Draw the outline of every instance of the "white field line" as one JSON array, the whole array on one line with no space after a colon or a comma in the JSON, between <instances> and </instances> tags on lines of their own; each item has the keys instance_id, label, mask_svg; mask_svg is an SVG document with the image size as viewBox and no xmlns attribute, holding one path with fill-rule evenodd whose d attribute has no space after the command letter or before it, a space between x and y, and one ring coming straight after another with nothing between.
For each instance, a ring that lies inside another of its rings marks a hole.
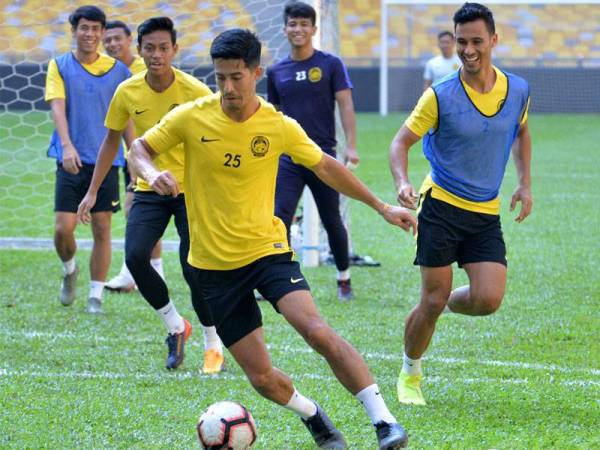
<instances>
[{"instance_id":1,"label":"white field line","mask_svg":"<svg viewBox=\"0 0 600 450\"><path fill-rule=\"evenodd\" d=\"M204 375L197 372L162 373L117 372L99 371L101 372L84 371L49 372L36 365L32 370L24 369L15 370L8 368L0 368L0 381L4 378L16 378L21 377L41 379L77 379L100 380L122 380L126 381L137 380L149 380L157 382L166 382L205 378L215 378L233 381L245 381L247 377L224 372L217 375ZM423 379L426 384L444 385L467 384L465 385L479 384L527 385L531 383L540 384L537 380L531 381L527 378L505 379L501 378L475 377L467 378L453 377L429 376ZM330 382L335 382L335 376L304 373L288 373L293 380L314 380ZM563 386L594 387L600 387L600 381L582 380L576 380L560 381L552 380L552 384L558 384ZM395 382L396 376L378 377L378 380L384 380L391 383Z\"/></svg>"},{"instance_id":2,"label":"white field line","mask_svg":"<svg viewBox=\"0 0 600 450\"><path fill-rule=\"evenodd\" d=\"M52 238L36 238L14 237L0 237L0 249L21 250L54 250L54 243ZM178 251L180 242L172 240L163 240L163 250L168 251ZM76 239L78 249L92 250L93 239ZM124 250L124 239L112 239L112 250Z\"/></svg>"},{"instance_id":3,"label":"white field line","mask_svg":"<svg viewBox=\"0 0 600 450\"><path fill-rule=\"evenodd\" d=\"M478 365L550 372L557 372L567 374L580 374L594 377L600 375L600 369L576 367L565 367L552 364L545 364L515 361L483 360L429 356L425 356L425 361L457 365ZM111 343L122 343L120 339L106 337L98 335L79 334L66 331L57 333L33 331L15 331L1 330L0 334L9 337L17 336L27 339L44 339L48 340L69 339L75 339L79 341L87 341ZM277 345L269 344L267 348L284 353L299 354L314 353L310 347L300 347L285 345ZM401 361L401 355L378 352L363 352L362 356L370 360ZM159 336L148 336L144 338L133 338L128 341L134 344L150 344L159 342ZM197 342L192 342L188 345L196 347L201 345Z\"/></svg>"}]
</instances>

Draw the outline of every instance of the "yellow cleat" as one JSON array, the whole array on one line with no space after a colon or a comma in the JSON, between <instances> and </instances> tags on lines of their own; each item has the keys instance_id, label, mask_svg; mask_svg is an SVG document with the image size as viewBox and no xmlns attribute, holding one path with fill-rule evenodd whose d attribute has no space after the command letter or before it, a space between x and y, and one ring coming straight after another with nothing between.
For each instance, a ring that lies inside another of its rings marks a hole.
<instances>
[{"instance_id":1,"label":"yellow cleat","mask_svg":"<svg viewBox=\"0 0 600 450\"><path fill-rule=\"evenodd\" d=\"M420 386L422 378L422 374L416 375L409 375L402 371L398 377L397 388L398 399L400 403L418 405L426 405Z\"/></svg>"},{"instance_id":2,"label":"yellow cleat","mask_svg":"<svg viewBox=\"0 0 600 450\"><path fill-rule=\"evenodd\" d=\"M214 349L210 349L204 352L204 364L202 370L203 374L215 374L220 372L223 368L224 362L224 358L223 354Z\"/></svg>"}]
</instances>

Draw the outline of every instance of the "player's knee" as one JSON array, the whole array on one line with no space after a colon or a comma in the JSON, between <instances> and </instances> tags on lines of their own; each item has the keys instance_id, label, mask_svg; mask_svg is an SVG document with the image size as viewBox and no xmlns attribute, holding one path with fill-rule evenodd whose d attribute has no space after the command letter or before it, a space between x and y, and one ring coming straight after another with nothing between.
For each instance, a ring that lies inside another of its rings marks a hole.
<instances>
[{"instance_id":1,"label":"player's knee","mask_svg":"<svg viewBox=\"0 0 600 450\"><path fill-rule=\"evenodd\" d=\"M498 288L475 289L471 288L471 302L477 306L477 312L481 315L489 315L497 311L501 305L504 294L504 289Z\"/></svg>"},{"instance_id":2,"label":"player's knee","mask_svg":"<svg viewBox=\"0 0 600 450\"><path fill-rule=\"evenodd\" d=\"M68 238L72 236L74 232L73 228L67 224L61 222L57 222L55 225L55 239L59 240L63 240Z\"/></svg>"},{"instance_id":3,"label":"player's knee","mask_svg":"<svg viewBox=\"0 0 600 450\"><path fill-rule=\"evenodd\" d=\"M471 299L478 305L477 309L480 315L489 315L497 311L501 305L503 296L500 292L493 292L482 296Z\"/></svg>"},{"instance_id":4,"label":"player's knee","mask_svg":"<svg viewBox=\"0 0 600 450\"><path fill-rule=\"evenodd\" d=\"M125 254L125 262L127 266L132 272L136 270L136 268L140 267L145 263L150 264L148 256L142 251L134 246L127 246Z\"/></svg>"},{"instance_id":5,"label":"player's knee","mask_svg":"<svg viewBox=\"0 0 600 450\"><path fill-rule=\"evenodd\" d=\"M272 382L273 378L272 368L270 371L266 372L248 373L247 376L254 389L259 393L264 396L266 396L273 384Z\"/></svg>"},{"instance_id":6,"label":"player's knee","mask_svg":"<svg viewBox=\"0 0 600 450\"><path fill-rule=\"evenodd\" d=\"M443 311L447 303L447 299L437 298L430 298L423 302L422 303L422 311L424 311L427 316L433 318L437 318Z\"/></svg>"},{"instance_id":7,"label":"player's knee","mask_svg":"<svg viewBox=\"0 0 600 450\"><path fill-rule=\"evenodd\" d=\"M337 336L327 324L320 320L311 322L305 331L304 337L307 342L314 350L323 355L325 355L336 349L337 346L336 341Z\"/></svg>"},{"instance_id":8,"label":"player's knee","mask_svg":"<svg viewBox=\"0 0 600 450\"><path fill-rule=\"evenodd\" d=\"M93 233L93 237L96 242L101 241L106 241L111 239L111 227L110 223L100 223L93 225L92 229Z\"/></svg>"},{"instance_id":9,"label":"player's knee","mask_svg":"<svg viewBox=\"0 0 600 450\"><path fill-rule=\"evenodd\" d=\"M421 301L419 307L428 317L437 318L441 314L445 307L447 303L450 293L450 291L445 289L435 289L433 290L429 290L422 292Z\"/></svg>"}]
</instances>

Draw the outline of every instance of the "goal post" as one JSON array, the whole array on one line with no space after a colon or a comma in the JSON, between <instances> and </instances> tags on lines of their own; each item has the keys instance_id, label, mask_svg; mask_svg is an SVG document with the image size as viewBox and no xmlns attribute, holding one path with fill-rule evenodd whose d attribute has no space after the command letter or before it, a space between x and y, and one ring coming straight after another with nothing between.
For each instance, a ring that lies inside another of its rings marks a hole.
<instances>
[{"instance_id":1,"label":"goal post","mask_svg":"<svg viewBox=\"0 0 600 450\"><path fill-rule=\"evenodd\" d=\"M315 201L309 189L305 187L303 194L302 248L302 264L307 267L319 266L321 249L320 240L320 221ZM313 44L316 48L339 55L339 21L338 17L339 5L339 0L313 0L312 4L317 13L317 31ZM336 134L338 157L344 158L345 142L345 137L336 105ZM347 206L347 199L342 196L340 205L345 223L349 223L349 212Z\"/></svg>"}]
</instances>

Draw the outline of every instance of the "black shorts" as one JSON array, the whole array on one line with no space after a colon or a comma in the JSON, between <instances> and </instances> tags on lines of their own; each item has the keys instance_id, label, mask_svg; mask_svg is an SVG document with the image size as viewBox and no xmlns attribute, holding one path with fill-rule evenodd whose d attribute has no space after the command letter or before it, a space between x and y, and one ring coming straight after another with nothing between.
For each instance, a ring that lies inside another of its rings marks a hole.
<instances>
[{"instance_id":1,"label":"black shorts","mask_svg":"<svg viewBox=\"0 0 600 450\"><path fill-rule=\"evenodd\" d=\"M413 264L428 267L444 267L458 261L459 268L468 263L485 262L495 262L507 265L505 244L503 238L499 216L468 211L432 197L429 190L422 199L421 207L418 217L418 230L416 258Z\"/></svg>"},{"instance_id":2,"label":"black shorts","mask_svg":"<svg viewBox=\"0 0 600 450\"><path fill-rule=\"evenodd\" d=\"M90 185L95 165L83 164L78 173L74 175L64 170L62 164L58 163L56 171L55 194L55 212L67 212L76 213L78 208L79 204L85 195ZM116 212L120 209L119 190L118 169L116 166L112 166L99 189L95 206L91 209L91 213L111 211Z\"/></svg>"},{"instance_id":3,"label":"black shorts","mask_svg":"<svg viewBox=\"0 0 600 450\"><path fill-rule=\"evenodd\" d=\"M238 269L223 271L215 270L195 269L198 285L211 310L217 331L224 345L229 347L258 328L262 326L262 315L252 290L257 289L264 299L268 300L277 311L277 302L284 296L293 291L310 289L297 261L292 260L292 252L266 256Z\"/></svg>"}]
</instances>

